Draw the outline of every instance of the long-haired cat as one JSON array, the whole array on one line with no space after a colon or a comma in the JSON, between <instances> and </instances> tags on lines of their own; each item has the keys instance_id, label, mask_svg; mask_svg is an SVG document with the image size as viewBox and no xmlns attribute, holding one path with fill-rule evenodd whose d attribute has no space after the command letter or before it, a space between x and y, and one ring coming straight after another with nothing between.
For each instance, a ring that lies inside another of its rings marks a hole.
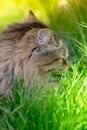
<instances>
[{"instance_id":1,"label":"long-haired cat","mask_svg":"<svg viewBox=\"0 0 87 130\"><path fill-rule=\"evenodd\" d=\"M36 81L39 79L45 79L46 75L51 71L55 70L57 68L64 68L68 66L67 60L66 59L68 55L68 50L66 46L58 36L47 26L39 21L35 16L31 10L29 13L29 15L25 22L19 23L18 23L8 26L7 29L3 31L0 35L0 96L10 93L13 83L16 77L19 81L23 76L26 87L27 86L29 86L33 77Z\"/></svg>"}]
</instances>

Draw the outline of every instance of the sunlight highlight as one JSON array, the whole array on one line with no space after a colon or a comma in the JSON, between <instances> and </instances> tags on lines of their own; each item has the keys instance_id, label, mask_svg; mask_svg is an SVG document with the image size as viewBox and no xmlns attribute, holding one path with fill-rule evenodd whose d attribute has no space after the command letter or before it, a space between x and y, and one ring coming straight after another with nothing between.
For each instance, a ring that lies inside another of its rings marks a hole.
<instances>
[{"instance_id":1,"label":"sunlight highlight","mask_svg":"<svg viewBox=\"0 0 87 130\"><path fill-rule=\"evenodd\" d=\"M67 0L61 0L58 5L62 7L68 6L66 5L68 4Z\"/></svg>"}]
</instances>

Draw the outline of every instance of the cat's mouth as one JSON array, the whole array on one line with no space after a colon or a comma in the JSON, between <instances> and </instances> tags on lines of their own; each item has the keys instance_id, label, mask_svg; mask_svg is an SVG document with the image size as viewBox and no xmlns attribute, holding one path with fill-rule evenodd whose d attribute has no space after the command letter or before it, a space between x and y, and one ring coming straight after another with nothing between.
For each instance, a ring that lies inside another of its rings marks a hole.
<instances>
[{"instance_id":1,"label":"cat's mouth","mask_svg":"<svg viewBox=\"0 0 87 130\"><path fill-rule=\"evenodd\" d=\"M63 61L64 66L67 68L69 67L69 64L67 60L66 59L62 59Z\"/></svg>"},{"instance_id":2,"label":"cat's mouth","mask_svg":"<svg viewBox=\"0 0 87 130\"><path fill-rule=\"evenodd\" d=\"M68 60L63 58L58 58L60 59L56 59L51 63L54 64L58 62L60 65L60 69L61 67L68 68L69 66Z\"/></svg>"},{"instance_id":3,"label":"cat's mouth","mask_svg":"<svg viewBox=\"0 0 87 130\"><path fill-rule=\"evenodd\" d=\"M62 58L58 58L60 59L56 59L51 62L52 63L43 64L42 67L45 72L51 72L56 70L57 69L65 69L69 67L69 64L67 60Z\"/></svg>"}]
</instances>

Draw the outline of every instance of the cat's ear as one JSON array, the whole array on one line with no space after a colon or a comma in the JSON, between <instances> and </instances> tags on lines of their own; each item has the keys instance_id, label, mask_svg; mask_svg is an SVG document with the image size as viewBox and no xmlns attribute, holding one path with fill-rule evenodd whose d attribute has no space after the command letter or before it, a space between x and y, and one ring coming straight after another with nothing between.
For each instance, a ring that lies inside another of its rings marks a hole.
<instances>
[{"instance_id":1,"label":"cat's ear","mask_svg":"<svg viewBox=\"0 0 87 130\"><path fill-rule=\"evenodd\" d=\"M42 45L45 44L49 42L52 36L52 33L50 29L42 29L38 31L37 36L37 42L40 44L38 45Z\"/></svg>"},{"instance_id":2,"label":"cat's ear","mask_svg":"<svg viewBox=\"0 0 87 130\"><path fill-rule=\"evenodd\" d=\"M28 14L28 16L26 20L24 21L29 22L37 22L38 21L33 12L30 10Z\"/></svg>"}]
</instances>

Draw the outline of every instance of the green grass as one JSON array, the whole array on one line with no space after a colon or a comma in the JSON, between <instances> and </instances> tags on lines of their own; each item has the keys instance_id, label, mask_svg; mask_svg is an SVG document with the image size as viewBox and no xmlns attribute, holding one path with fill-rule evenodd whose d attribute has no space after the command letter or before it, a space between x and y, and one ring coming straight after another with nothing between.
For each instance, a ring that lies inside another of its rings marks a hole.
<instances>
[{"instance_id":1,"label":"green grass","mask_svg":"<svg viewBox=\"0 0 87 130\"><path fill-rule=\"evenodd\" d=\"M31 1L27 0L23 0L19 1L15 0L9 0L5 0L9 3L6 5L11 5L12 3L11 9L14 11L6 11L8 10L8 6L1 6L3 8L0 8L1 12L0 19L1 17L0 28L1 30L9 23L20 21L22 20L25 15L26 15L28 10L31 9L35 11L36 16L50 26L63 40L67 45L69 49L71 54L69 57L70 66L68 70L60 70L62 71L57 70L54 72L50 74L56 80L51 84L47 83L47 82L43 84L39 87L35 85L27 91L24 89L23 80L20 81L20 85L16 80L13 87L14 102L9 96L8 98L0 99L0 114L1 112L0 121L0 130L87 130L87 35L86 37L87 31L87 9L86 4L87 6L87 0L78 0L78 4L76 0L66 0L69 2L67 8L60 6L60 2L59 4L57 0L53 1L47 0L41 1L43 0L37 0L37 3L35 4L35 0ZM56 85L59 84L59 88L55 90L55 85ZM3 0L1 4L2 5L3 5Z\"/></svg>"},{"instance_id":2,"label":"green grass","mask_svg":"<svg viewBox=\"0 0 87 130\"><path fill-rule=\"evenodd\" d=\"M3 130L52 130L86 130L87 128L87 71L85 67L85 66L79 64L74 66L68 70L63 72L60 82L59 89L57 90L53 89L55 88L50 87L46 84L42 85L38 90L36 85L27 91L24 91L23 85L23 81L21 81L21 85L20 83L21 88L18 88L18 84L17 82L15 83L13 92L15 97L13 103L11 99L5 99L1 100L0 108L4 114L1 116L0 123L0 129ZM57 71L55 75L56 77L56 83L59 82L59 78L57 76Z\"/></svg>"}]
</instances>

